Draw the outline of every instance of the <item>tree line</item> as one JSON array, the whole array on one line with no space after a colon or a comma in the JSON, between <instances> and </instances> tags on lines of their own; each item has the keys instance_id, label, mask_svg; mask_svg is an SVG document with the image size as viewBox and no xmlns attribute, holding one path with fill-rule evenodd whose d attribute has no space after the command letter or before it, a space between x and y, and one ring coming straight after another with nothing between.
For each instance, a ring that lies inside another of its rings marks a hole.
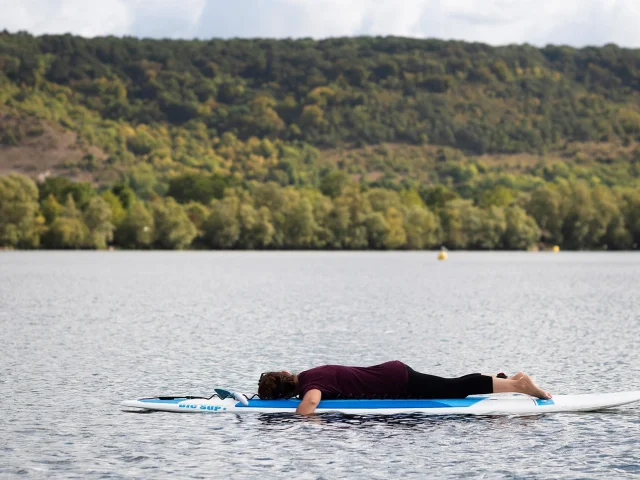
<instances>
[{"instance_id":1,"label":"tree line","mask_svg":"<svg viewBox=\"0 0 640 480\"><path fill-rule=\"evenodd\" d=\"M568 249L593 248L629 249L638 244L637 193L640 177L640 52L609 45L599 48L509 46L496 47L475 43L386 37L314 40L166 40L99 38L0 32L0 150L33 144L29 167L35 168L62 135L73 136L75 157L52 169L55 174L94 179L98 187L53 176L37 184L21 176L2 176L0 246L19 248L236 248L418 249L439 247L481 249L521 249L557 244Z\"/></svg>"},{"instance_id":2,"label":"tree line","mask_svg":"<svg viewBox=\"0 0 640 480\"><path fill-rule=\"evenodd\" d=\"M111 247L129 249L401 249L421 250L445 246L451 249L498 249L521 250L547 245L559 245L567 249L635 249L640 241L640 193L637 189L611 188L582 181L561 181L544 184L527 194L501 186L486 191L476 200L463 198L443 185L426 186L421 189L396 191L382 188L367 188L338 173L325 179L320 188L281 186L274 182L255 182L221 185L226 179L206 177L200 186L212 185L209 194L200 196L192 178L177 178L171 186L173 195L143 200L126 184L96 190L90 183L74 182L62 177L50 177L38 184L20 173L0 177L0 248L101 249Z\"/></svg>"},{"instance_id":3,"label":"tree line","mask_svg":"<svg viewBox=\"0 0 640 480\"><path fill-rule=\"evenodd\" d=\"M498 184L528 192L545 182L566 179L598 180L608 186L637 186L640 178L640 106L637 93L640 83L640 53L610 45L602 48L534 47L526 46L493 47L479 44L395 38L367 38L312 40L234 40L186 41L103 38L87 39L68 35L40 36L0 33L0 149L37 141L51 124L78 135L74 148L87 153L63 164L67 176L91 176L101 184L128 183L146 201L155 195L166 196L170 178L187 173L236 177L240 181L276 182L282 186L319 188L319 182L332 170L341 170L371 186L399 191L442 182L467 199ZM42 145L55 149L56 138L43 138ZM520 158L525 153L537 161Z\"/></svg>"},{"instance_id":4,"label":"tree line","mask_svg":"<svg viewBox=\"0 0 640 480\"><path fill-rule=\"evenodd\" d=\"M77 108L56 114L75 128L83 128L78 118L90 112L104 121L93 138L111 151L115 159L122 161L127 149L118 149L108 131L109 121L134 125L168 124L174 127L195 124L213 138L229 131L243 140L253 137L305 142L322 148L344 145L362 145L386 142L451 146L471 154L527 152L543 153L568 141L632 141L640 139L640 107L636 98L640 87L640 51L609 45L599 48L509 46L500 48L476 43L398 38L346 38L322 40L159 40L109 37L88 39L69 35L47 35L36 37L24 33L12 34L0 32L0 72L9 105L37 110L61 97ZM133 154L145 153L147 146L133 147Z\"/></svg>"}]
</instances>

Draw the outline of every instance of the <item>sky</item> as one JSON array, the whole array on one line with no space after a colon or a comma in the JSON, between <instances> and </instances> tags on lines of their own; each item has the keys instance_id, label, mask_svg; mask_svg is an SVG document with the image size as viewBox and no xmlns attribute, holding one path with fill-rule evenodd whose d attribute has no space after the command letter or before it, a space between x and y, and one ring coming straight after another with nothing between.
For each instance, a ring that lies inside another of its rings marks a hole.
<instances>
[{"instance_id":1,"label":"sky","mask_svg":"<svg viewBox=\"0 0 640 480\"><path fill-rule=\"evenodd\" d=\"M90 37L107 35L164 38L292 38L309 37L317 39L340 36L373 35L390 35L475 41L495 45L528 43L537 46L560 44L578 47L611 44L640 49L640 0L0 0L0 30L27 31L33 34L54 34L69 33Z\"/></svg>"}]
</instances>

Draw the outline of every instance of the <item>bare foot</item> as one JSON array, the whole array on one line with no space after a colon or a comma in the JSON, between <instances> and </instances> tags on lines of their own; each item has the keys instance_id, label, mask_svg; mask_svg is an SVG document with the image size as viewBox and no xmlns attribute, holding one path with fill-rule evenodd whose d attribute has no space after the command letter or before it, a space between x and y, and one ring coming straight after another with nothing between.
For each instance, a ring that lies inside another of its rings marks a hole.
<instances>
[{"instance_id":1,"label":"bare foot","mask_svg":"<svg viewBox=\"0 0 640 480\"><path fill-rule=\"evenodd\" d=\"M544 391L537 386L530 377L530 376L520 372L518 374L514 375L513 379L515 380L520 392L539 398L544 399L548 399L552 398L552 395Z\"/></svg>"}]
</instances>

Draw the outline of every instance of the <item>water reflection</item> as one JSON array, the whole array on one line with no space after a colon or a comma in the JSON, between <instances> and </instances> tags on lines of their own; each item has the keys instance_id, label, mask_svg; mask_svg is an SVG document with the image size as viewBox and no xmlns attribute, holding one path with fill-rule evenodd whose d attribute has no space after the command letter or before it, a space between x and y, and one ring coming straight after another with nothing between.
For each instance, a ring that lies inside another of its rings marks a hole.
<instances>
[{"instance_id":1,"label":"water reflection","mask_svg":"<svg viewBox=\"0 0 640 480\"><path fill-rule=\"evenodd\" d=\"M322 413L307 417L294 414L259 413L251 415L259 422L261 427L286 429L306 425L320 426L337 429L344 428L354 428L387 427L391 429L436 429L452 422L462 425L469 424L479 427L489 425L493 428L512 428L520 426L528 427L545 419L544 415L511 416L447 415L426 415L418 413L388 415L380 414L357 415L338 413ZM236 414L239 421L253 423L246 418L248 414Z\"/></svg>"}]
</instances>

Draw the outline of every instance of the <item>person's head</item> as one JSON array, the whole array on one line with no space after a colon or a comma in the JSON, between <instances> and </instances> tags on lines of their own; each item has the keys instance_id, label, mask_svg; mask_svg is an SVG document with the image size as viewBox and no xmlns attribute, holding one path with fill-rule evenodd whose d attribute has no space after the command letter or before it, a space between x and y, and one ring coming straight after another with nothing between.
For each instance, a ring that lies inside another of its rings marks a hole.
<instances>
[{"instance_id":1,"label":"person's head","mask_svg":"<svg viewBox=\"0 0 640 480\"><path fill-rule=\"evenodd\" d=\"M270 399L289 398L296 395L297 381L296 377L288 372L284 371L278 372L266 372L261 375L258 387L258 396L262 399Z\"/></svg>"}]
</instances>

